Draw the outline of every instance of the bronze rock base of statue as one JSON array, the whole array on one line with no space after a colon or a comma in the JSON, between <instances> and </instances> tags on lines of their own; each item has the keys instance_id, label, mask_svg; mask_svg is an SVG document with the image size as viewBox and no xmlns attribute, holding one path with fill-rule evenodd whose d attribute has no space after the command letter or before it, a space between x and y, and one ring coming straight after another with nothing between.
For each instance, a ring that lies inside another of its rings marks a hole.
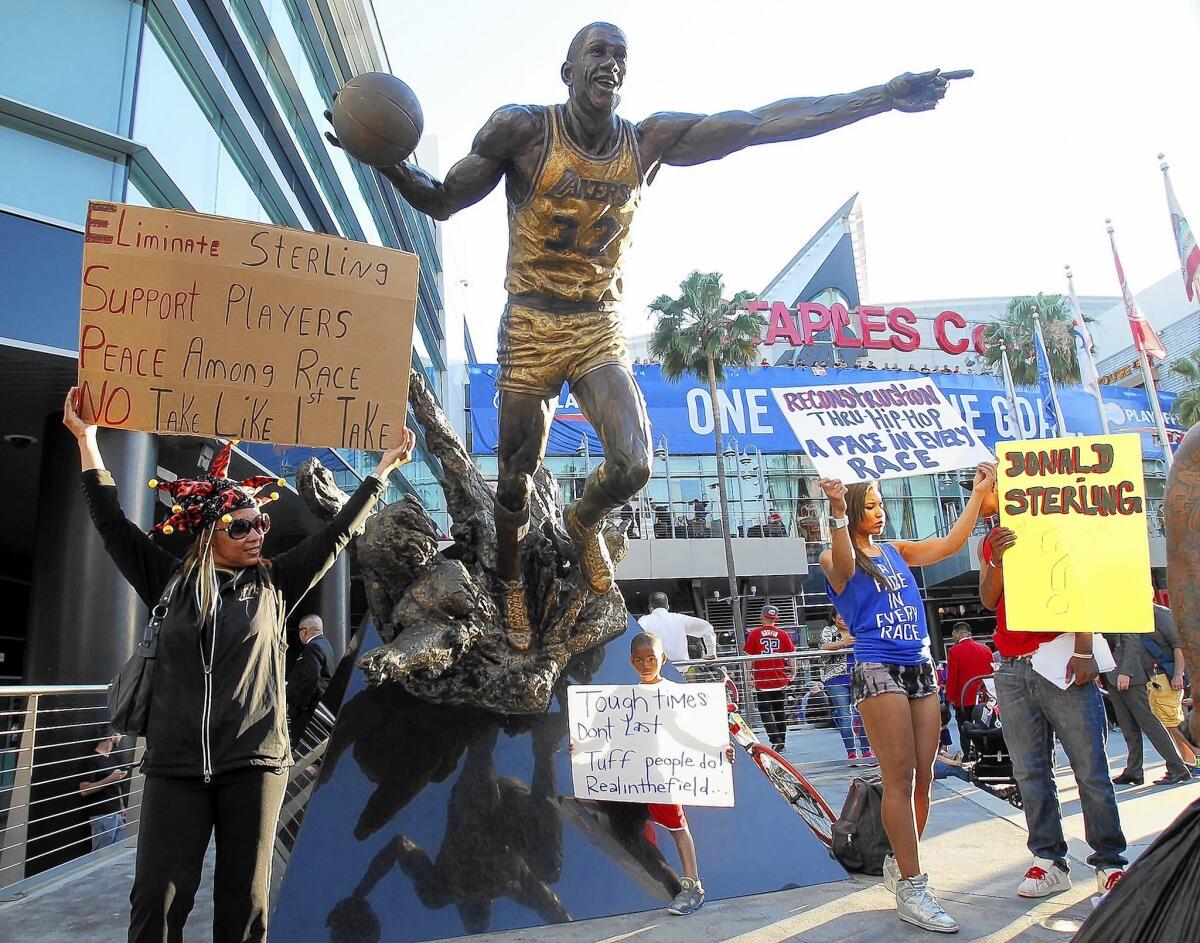
<instances>
[{"instance_id":1,"label":"bronze rock base of statue","mask_svg":"<svg viewBox=\"0 0 1200 943\"><path fill-rule=\"evenodd\" d=\"M625 632L628 612L617 586L600 595L588 589L564 526L557 482L544 465L534 475L529 531L521 545L524 578L534 640L525 652L510 645L498 599L503 584L498 575L493 490L482 477L418 372L411 374L409 400L424 434L426 450L442 464L442 481L452 522L451 545L439 551L439 530L421 504L411 496L372 515L353 548L363 576L369 608L385 646L365 654L358 662L369 684L398 683L414 695L433 703L470 705L505 714L539 714L548 708L554 687L566 672L582 679L590 676L586 654ZM310 508L322 519L330 518L347 498L319 462L309 459L297 474L297 487ZM621 528L609 525L603 535L615 562L628 552L628 542Z\"/></svg>"}]
</instances>

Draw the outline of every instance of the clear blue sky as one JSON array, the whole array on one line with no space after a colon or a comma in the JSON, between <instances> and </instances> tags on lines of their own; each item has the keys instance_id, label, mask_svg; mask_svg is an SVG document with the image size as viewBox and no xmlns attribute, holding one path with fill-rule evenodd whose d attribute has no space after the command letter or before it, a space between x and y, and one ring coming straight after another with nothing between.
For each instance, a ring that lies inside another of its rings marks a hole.
<instances>
[{"instance_id":1,"label":"clear blue sky","mask_svg":"<svg viewBox=\"0 0 1200 943\"><path fill-rule=\"evenodd\" d=\"M975 78L957 83L936 111L920 115L886 114L808 141L762 146L698 168L664 168L642 201L626 276L625 322L630 334L649 329L646 303L696 269L724 272L729 290L760 290L849 194L862 192L871 302L1061 291L1064 262L1073 264L1079 294L1117 294L1103 220L1111 215L1127 274L1136 292L1177 268L1156 153L1167 152L1175 190L1195 229L1200 227L1200 8L1196 0L1163 0L1142 4L1104 0L1012 0L1006 4L845 2L563 2L467 0L423 4L374 0L394 72L414 87L425 112L424 161L433 147L440 172L467 153L474 134L494 108L508 102L551 103L566 98L558 71L573 32L590 20L611 20L627 32L630 58L620 114L635 121L659 110L707 112L760 106L782 98L847 91L881 83L904 70L975 68ZM502 304L506 224L502 188L444 224L449 304L466 307L479 353L491 354Z\"/></svg>"}]
</instances>

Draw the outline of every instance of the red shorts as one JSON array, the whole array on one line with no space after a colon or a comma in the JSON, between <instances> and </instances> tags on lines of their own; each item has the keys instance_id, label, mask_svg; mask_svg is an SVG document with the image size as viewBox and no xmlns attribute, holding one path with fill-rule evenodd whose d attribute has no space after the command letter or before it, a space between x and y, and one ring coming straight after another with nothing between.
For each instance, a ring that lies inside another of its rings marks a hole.
<instances>
[{"instance_id":1,"label":"red shorts","mask_svg":"<svg viewBox=\"0 0 1200 943\"><path fill-rule=\"evenodd\" d=\"M687 822L682 805L674 804L647 804L650 820L659 825L669 830L682 830L687 828Z\"/></svg>"}]
</instances>

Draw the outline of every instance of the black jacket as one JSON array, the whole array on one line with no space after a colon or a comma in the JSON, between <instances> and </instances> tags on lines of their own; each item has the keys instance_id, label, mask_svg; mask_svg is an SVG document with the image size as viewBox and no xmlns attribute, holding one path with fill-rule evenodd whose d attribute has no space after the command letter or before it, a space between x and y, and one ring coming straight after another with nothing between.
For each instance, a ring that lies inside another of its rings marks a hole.
<instances>
[{"instance_id":1,"label":"black jacket","mask_svg":"<svg viewBox=\"0 0 1200 943\"><path fill-rule=\"evenodd\" d=\"M315 635L303 647L287 677L287 704L289 719L297 722L292 728L293 738L298 738L303 731L303 726L312 715L331 680L335 659L331 644L323 635Z\"/></svg>"},{"instance_id":2,"label":"black jacket","mask_svg":"<svg viewBox=\"0 0 1200 943\"><path fill-rule=\"evenodd\" d=\"M369 476L330 523L288 551L258 566L221 574L221 604L215 621L201 625L191 583L181 584L170 604L160 632L143 771L150 775L211 777L230 770L255 766L282 769L290 764L285 701L286 614L326 572L368 515L385 485ZM106 471L84 471L83 483L92 518L112 559L143 601L153 608L180 563L124 516L111 475Z\"/></svg>"}]
</instances>

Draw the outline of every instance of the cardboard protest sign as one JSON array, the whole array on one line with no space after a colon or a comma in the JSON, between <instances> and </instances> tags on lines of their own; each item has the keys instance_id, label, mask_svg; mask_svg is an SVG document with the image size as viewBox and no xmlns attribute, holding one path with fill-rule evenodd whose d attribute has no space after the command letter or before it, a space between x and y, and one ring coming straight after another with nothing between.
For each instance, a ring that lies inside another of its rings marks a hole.
<instances>
[{"instance_id":1,"label":"cardboard protest sign","mask_svg":"<svg viewBox=\"0 0 1200 943\"><path fill-rule=\"evenodd\" d=\"M900 478L968 468L992 459L992 454L929 378L836 386L813 386L773 389L774 395L794 434L821 475L850 483L890 478Z\"/></svg>"},{"instance_id":2,"label":"cardboard protest sign","mask_svg":"<svg viewBox=\"0 0 1200 943\"><path fill-rule=\"evenodd\" d=\"M80 416L86 421L139 431L242 439L276 444L336 447L380 451L399 444L405 423L418 271L418 256L325 235L191 213L93 201L89 205L84 244L79 355Z\"/></svg>"},{"instance_id":3,"label":"cardboard protest sign","mask_svg":"<svg viewBox=\"0 0 1200 943\"><path fill-rule=\"evenodd\" d=\"M651 685L575 685L568 688L568 714L570 730L574 795L581 799L729 807L734 805L732 767L724 755L729 739L726 696L723 683L678 684L664 681Z\"/></svg>"},{"instance_id":4,"label":"cardboard protest sign","mask_svg":"<svg viewBox=\"0 0 1200 943\"><path fill-rule=\"evenodd\" d=\"M1138 434L1019 441L1001 446L998 471L1001 523L1015 532L1018 541L1003 556L1005 606L1008 629L1019 631L1087 632L1149 632L1153 630L1152 593L1141 444Z\"/></svg>"}]
</instances>

